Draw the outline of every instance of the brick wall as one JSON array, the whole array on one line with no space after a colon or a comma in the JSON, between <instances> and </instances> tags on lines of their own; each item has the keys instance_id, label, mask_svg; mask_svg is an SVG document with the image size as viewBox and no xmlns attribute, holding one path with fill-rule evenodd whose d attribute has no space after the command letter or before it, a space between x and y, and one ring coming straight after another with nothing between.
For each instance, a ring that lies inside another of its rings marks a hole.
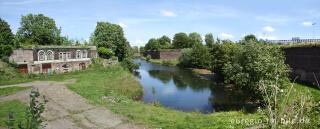
<instances>
[{"instance_id":1,"label":"brick wall","mask_svg":"<svg viewBox=\"0 0 320 129\"><path fill-rule=\"evenodd\" d=\"M180 55L180 50L161 50L163 51L155 52L147 52L143 54L146 58L147 55L150 55L152 59L162 59L169 60L178 59Z\"/></svg>"},{"instance_id":2,"label":"brick wall","mask_svg":"<svg viewBox=\"0 0 320 129\"><path fill-rule=\"evenodd\" d=\"M302 47L300 48L288 48L284 49L285 54L286 58L285 63L289 65L292 69L292 73L291 71L290 76L292 78L298 77L299 80L307 81L316 84L316 80L320 81L320 47L310 47L308 48Z\"/></svg>"}]
</instances>

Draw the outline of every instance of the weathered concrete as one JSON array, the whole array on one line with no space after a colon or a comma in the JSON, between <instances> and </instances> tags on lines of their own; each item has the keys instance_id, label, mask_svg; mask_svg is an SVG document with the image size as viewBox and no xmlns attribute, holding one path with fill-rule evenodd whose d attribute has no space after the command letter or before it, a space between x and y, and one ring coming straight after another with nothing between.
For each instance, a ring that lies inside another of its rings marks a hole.
<instances>
[{"instance_id":1,"label":"weathered concrete","mask_svg":"<svg viewBox=\"0 0 320 129\"><path fill-rule=\"evenodd\" d=\"M148 52L144 53L144 56L150 55L152 59L158 59L171 60L175 60L179 58L180 54L180 50L176 49L169 50L169 49L167 50L162 50L158 52Z\"/></svg>"},{"instance_id":2,"label":"weathered concrete","mask_svg":"<svg viewBox=\"0 0 320 129\"><path fill-rule=\"evenodd\" d=\"M296 76L300 80L311 82L317 85L317 81L320 81L320 47L308 47L310 48L304 47L297 47L295 48L285 48L284 50L286 59L285 62L287 64L292 68L292 72L290 75L290 77L295 78Z\"/></svg>"},{"instance_id":3,"label":"weathered concrete","mask_svg":"<svg viewBox=\"0 0 320 129\"><path fill-rule=\"evenodd\" d=\"M119 129L117 128L126 129L132 129L130 128L138 129L145 128L127 122L127 118L115 114L108 109L104 107L90 104L88 100L77 94L69 90L65 85L71 83L75 82L77 80L68 80L64 82L42 81L37 81L29 83L5 86L1 86L0 88L15 87L23 87L32 86L38 88L41 95L45 95L49 101L46 105L44 113L42 115L47 119L46 124L47 124L46 128L49 129L93 129L91 128L99 129L112 128ZM27 104L30 101L29 96L30 90L25 90L8 96L0 97L0 102L8 101L13 100L19 100Z\"/></svg>"}]
</instances>

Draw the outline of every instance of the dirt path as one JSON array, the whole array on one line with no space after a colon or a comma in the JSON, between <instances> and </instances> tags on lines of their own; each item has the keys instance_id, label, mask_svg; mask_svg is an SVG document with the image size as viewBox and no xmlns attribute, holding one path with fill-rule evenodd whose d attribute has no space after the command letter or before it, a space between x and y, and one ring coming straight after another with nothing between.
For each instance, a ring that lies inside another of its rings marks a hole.
<instances>
[{"instance_id":1,"label":"dirt path","mask_svg":"<svg viewBox=\"0 0 320 129\"><path fill-rule=\"evenodd\" d=\"M73 83L77 80L68 80L63 82L43 81L37 81L29 83L20 84L16 85L2 86L0 88L13 87L23 87L32 86L38 88L41 95L45 95L49 101L46 105L43 115L47 120L47 129L79 129L83 128L88 129L125 129L138 129L143 128L127 122L127 118L115 114L105 107L92 105L86 99L79 95L69 90L65 85L71 83ZM8 101L13 100L19 100L23 102L28 103L30 90L25 90L8 96L0 97L0 102Z\"/></svg>"}]
</instances>

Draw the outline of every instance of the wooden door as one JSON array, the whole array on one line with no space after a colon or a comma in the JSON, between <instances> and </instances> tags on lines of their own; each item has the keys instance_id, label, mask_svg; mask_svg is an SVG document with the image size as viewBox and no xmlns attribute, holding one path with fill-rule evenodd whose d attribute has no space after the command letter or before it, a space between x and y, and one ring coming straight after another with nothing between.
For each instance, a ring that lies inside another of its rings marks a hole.
<instances>
[{"instance_id":1,"label":"wooden door","mask_svg":"<svg viewBox=\"0 0 320 129\"><path fill-rule=\"evenodd\" d=\"M80 65L80 69L83 70L87 69L86 68L85 63L81 63Z\"/></svg>"},{"instance_id":2,"label":"wooden door","mask_svg":"<svg viewBox=\"0 0 320 129\"><path fill-rule=\"evenodd\" d=\"M28 73L28 68L27 64L20 64L19 67L19 72L24 73Z\"/></svg>"},{"instance_id":3,"label":"wooden door","mask_svg":"<svg viewBox=\"0 0 320 129\"><path fill-rule=\"evenodd\" d=\"M42 73L48 73L48 71L51 71L51 64L47 63L49 64L42 64Z\"/></svg>"}]
</instances>

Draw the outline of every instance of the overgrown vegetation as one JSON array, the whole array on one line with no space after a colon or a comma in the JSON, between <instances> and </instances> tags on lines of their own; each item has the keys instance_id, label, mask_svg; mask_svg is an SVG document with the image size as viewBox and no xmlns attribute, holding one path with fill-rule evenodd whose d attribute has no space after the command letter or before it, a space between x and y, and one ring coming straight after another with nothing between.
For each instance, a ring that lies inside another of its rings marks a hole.
<instances>
[{"instance_id":1,"label":"overgrown vegetation","mask_svg":"<svg viewBox=\"0 0 320 129\"><path fill-rule=\"evenodd\" d=\"M23 121L25 117L25 109L26 107L24 103L20 101L16 100L12 100L12 101L1 102L0 105L0 126L3 127L7 127L6 122L9 120L8 115L10 112L14 112L10 114L13 116L11 117L15 118L15 120L13 124L15 125L15 128L19 128L18 127L19 122Z\"/></svg>"},{"instance_id":2,"label":"overgrown vegetation","mask_svg":"<svg viewBox=\"0 0 320 129\"><path fill-rule=\"evenodd\" d=\"M39 89L33 88L31 90L30 97L30 101L29 106L25 108L25 115L24 119L18 122L18 125L15 125L15 121L17 121L15 117L13 115L14 112L10 112L9 114L9 118L6 124L9 129L13 129L18 126L19 129L31 129L40 128L44 128L45 126L43 123L44 121L41 115L44 111L45 107L44 107L46 102L47 103L48 101L45 96L42 96L42 101L39 100L40 94L38 90Z\"/></svg>"}]
</instances>

